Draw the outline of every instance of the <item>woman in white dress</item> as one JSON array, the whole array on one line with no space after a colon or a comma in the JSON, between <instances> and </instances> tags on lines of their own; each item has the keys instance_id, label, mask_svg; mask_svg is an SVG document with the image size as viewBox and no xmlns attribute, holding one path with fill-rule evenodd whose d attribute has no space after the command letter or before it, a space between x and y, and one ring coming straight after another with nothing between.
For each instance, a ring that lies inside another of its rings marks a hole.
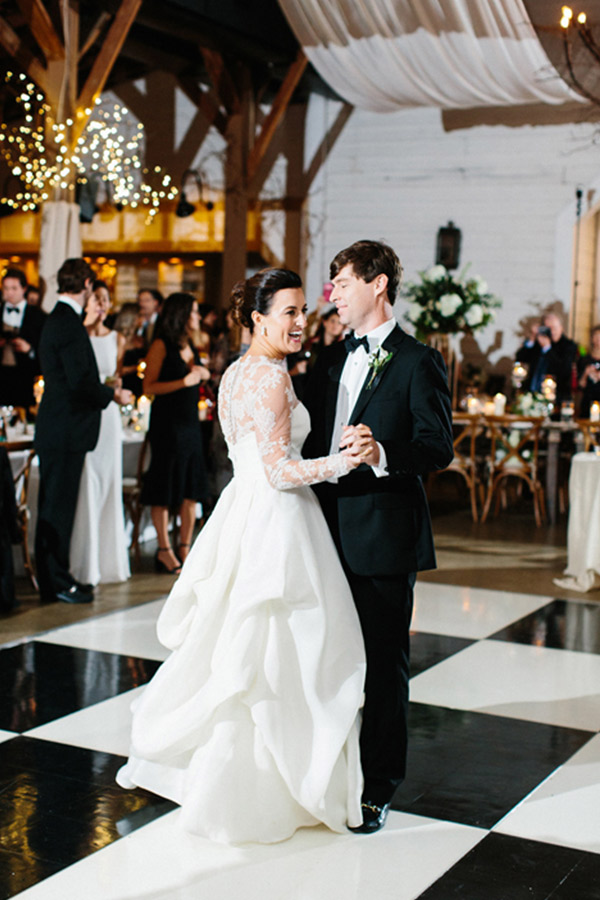
<instances>
[{"instance_id":1,"label":"woman in white dress","mask_svg":"<svg viewBox=\"0 0 600 900\"><path fill-rule=\"evenodd\" d=\"M224 372L219 395L219 415L235 474L196 541L158 619L158 637L172 652L133 706L131 756L116 778L123 787L140 786L181 804L180 823L188 830L225 843L274 842L289 838L297 828L322 823L339 832L362 823L358 720L365 672L364 648L359 621L331 536L309 484L344 475L360 463L360 445L316 460L302 460L300 450L310 427L308 413L294 396L285 356L300 349L306 318L300 277L286 269L265 269L235 288L232 298L239 323L252 329L251 349Z\"/></svg>"},{"instance_id":2,"label":"woman in white dress","mask_svg":"<svg viewBox=\"0 0 600 900\"><path fill-rule=\"evenodd\" d=\"M118 405L111 403L102 413L98 441L94 450L86 454L79 490L77 506L70 548L70 570L79 582L92 585L126 581L130 575L130 569L122 497L122 431L121 418ZM104 282L94 282L94 292L87 303L84 322L96 357L101 381L114 379L124 339L120 334L107 328L104 323L110 307L110 296Z\"/></svg>"}]
</instances>

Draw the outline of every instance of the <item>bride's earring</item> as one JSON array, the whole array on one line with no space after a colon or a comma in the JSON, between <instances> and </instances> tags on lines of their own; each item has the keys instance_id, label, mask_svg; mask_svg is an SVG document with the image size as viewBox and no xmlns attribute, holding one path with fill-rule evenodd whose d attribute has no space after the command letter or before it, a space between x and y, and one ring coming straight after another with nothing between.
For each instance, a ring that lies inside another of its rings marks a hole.
<instances>
[{"instance_id":1,"label":"bride's earring","mask_svg":"<svg viewBox=\"0 0 600 900\"><path fill-rule=\"evenodd\" d=\"M263 325L261 331L262 336L265 337L267 336L267 331L266 326Z\"/></svg>"}]
</instances>

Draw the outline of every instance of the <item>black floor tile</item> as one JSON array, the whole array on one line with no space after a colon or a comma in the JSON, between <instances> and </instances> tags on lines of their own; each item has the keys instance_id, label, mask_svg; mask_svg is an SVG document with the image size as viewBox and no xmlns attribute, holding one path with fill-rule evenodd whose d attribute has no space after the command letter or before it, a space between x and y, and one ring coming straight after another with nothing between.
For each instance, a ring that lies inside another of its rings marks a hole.
<instances>
[{"instance_id":1,"label":"black floor tile","mask_svg":"<svg viewBox=\"0 0 600 900\"><path fill-rule=\"evenodd\" d=\"M134 688L147 682L159 667L161 662L35 641L0 650L0 683L3 687L0 697L0 728L10 731L22 732Z\"/></svg>"},{"instance_id":2,"label":"black floor tile","mask_svg":"<svg viewBox=\"0 0 600 900\"><path fill-rule=\"evenodd\" d=\"M411 633L410 644L410 662L411 678L440 662L448 658L473 643L473 640L445 635L418 632Z\"/></svg>"},{"instance_id":3,"label":"black floor tile","mask_svg":"<svg viewBox=\"0 0 600 900\"><path fill-rule=\"evenodd\" d=\"M555 600L490 636L495 639L558 649L565 649L600 654L600 603L584 603L575 601Z\"/></svg>"},{"instance_id":4,"label":"black floor tile","mask_svg":"<svg viewBox=\"0 0 600 900\"><path fill-rule=\"evenodd\" d=\"M418 900L600 900L600 855L554 845L497 834L490 834L420 896Z\"/></svg>"},{"instance_id":5,"label":"black floor tile","mask_svg":"<svg viewBox=\"0 0 600 900\"><path fill-rule=\"evenodd\" d=\"M590 732L459 710L455 710L422 704L411 704L409 718L409 749L406 781L396 791L392 804L394 809L421 815L487 828L491 827L556 768L568 759L593 736Z\"/></svg>"},{"instance_id":6,"label":"black floor tile","mask_svg":"<svg viewBox=\"0 0 600 900\"><path fill-rule=\"evenodd\" d=\"M71 864L175 808L175 804L142 790L124 791L115 784L114 775L125 760L119 756L23 737L19 737L0 744L0 836L4 856L0 856L0 899L20 890Z\"/></svg>"},{"instance_id":7,"label":"black floor tile","mask_svg":"<svg viewBox=\"0 0 600 900\"><path fill-rule=\"evenodd\" d=\"M54 874L63 867L59 864L37 859L31 853L25 854L6 851L0 847L0 900L8 900L19 893Z\"/></svg>"}]
</instances>

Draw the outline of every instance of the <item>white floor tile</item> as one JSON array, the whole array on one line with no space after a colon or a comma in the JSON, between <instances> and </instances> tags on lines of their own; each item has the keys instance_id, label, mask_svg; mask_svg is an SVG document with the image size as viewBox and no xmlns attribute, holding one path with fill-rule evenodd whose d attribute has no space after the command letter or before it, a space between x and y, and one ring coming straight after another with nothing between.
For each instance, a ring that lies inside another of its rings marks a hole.
<instances>
[{"instance_id":1,"label":"white floor tile","mask_svg":"<svg viewBox=\"0 0 600 900\"><path fill-rule=\"evenodd\" d=\"M125 756L129 753L131 729L131 704L137 695L143 690L142 686L38 727L25 732L26 736Z\"/></svg>"},{"instance_id":2,"label":"white floor tile","mask_svg":"<svg viewBox=\"0 0 600 900\"><path fill-rule=\"evenodd\" d=\"M56 629L35 639L45 642L139 657L149 659L164 660L170 652L160 644L156 635L156 621L164 603L163 598L155 601L82 621L75 624Z\"/></svg>"},{"instance_id":3,"label":"white floor tile","mask_svg":"<svg viewBox=\"0 0 600 900\"><path fill-rule=\"evenodd\" d=\"M600 853L600 829L598 825L598 811L600 807L600 735L596 735L586 744L564 765L559 768L500 822L494 830L507 834Z\"/></svg>"},{"instance_id":4,"label":"white floor tile","mask_svg":"<svg viewBox=\"0 0 600 900\"><path fill-rule=\"evenodd\" d=\"M532 595L490 590L465 586L445 585L417 581L415 592L415 605L411 627L411 631L442 634L452 636L478 639L490 636L502 628L550 602L552 598Z\"/></svg>"},{"instance_id":5,"label":"white floor tile","mask_svg":"<svg viewBox=\"0 0 600 900\"><path fill-rule=\"evenodd\" d=\"M600 655L489 640L477 642L413 678L411 682L411 701L459 709L465 709L522 719L594 731L600 730Z\"/></svg>"},{"instance_id":6,"label":"white floor tile","mask_svg":"<svg viewBox=\"0 0 600 900\"><path fill-rule=\"evenodd\" d=\"M83 896L88 900L234 900L340 900L413 900L485 836L484 830L393 812L384 830L374 836L336 835L323 828L303 829L288 841L269 846L251 845L236 848L219 845L183 832L178 828L178 814L176 810L18 895L21 900L55 900Z\"/></svg>"}]
</instances>

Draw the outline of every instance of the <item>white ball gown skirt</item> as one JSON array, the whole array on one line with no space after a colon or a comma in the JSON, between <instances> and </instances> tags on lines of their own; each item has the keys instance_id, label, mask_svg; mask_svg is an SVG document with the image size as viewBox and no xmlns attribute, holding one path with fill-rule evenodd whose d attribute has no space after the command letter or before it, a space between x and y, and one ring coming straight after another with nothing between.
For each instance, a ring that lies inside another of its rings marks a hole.
<instances>
[{"instance_id":1,"label":"white ball gown skirt","mask_svg":"<svg viewBox=\"0 0 600 900\"><path fill-rule=\"evenodd\" d=\"M274 842L290 837L297 828L322 823L340 833L362 821L360 806L362 783L359 753L359 711L362 704L365 669L364 645L357 615L332 539L316 499L309 486L278 492L266 480L253 435L246 436L234 459L235 475L198 538L158 620L158 637L172 652L134 705L131 756L116 778L123 787L140 786L181 804L181 824L188 830L225 843Z\"/></svg>"}]
</instances>

